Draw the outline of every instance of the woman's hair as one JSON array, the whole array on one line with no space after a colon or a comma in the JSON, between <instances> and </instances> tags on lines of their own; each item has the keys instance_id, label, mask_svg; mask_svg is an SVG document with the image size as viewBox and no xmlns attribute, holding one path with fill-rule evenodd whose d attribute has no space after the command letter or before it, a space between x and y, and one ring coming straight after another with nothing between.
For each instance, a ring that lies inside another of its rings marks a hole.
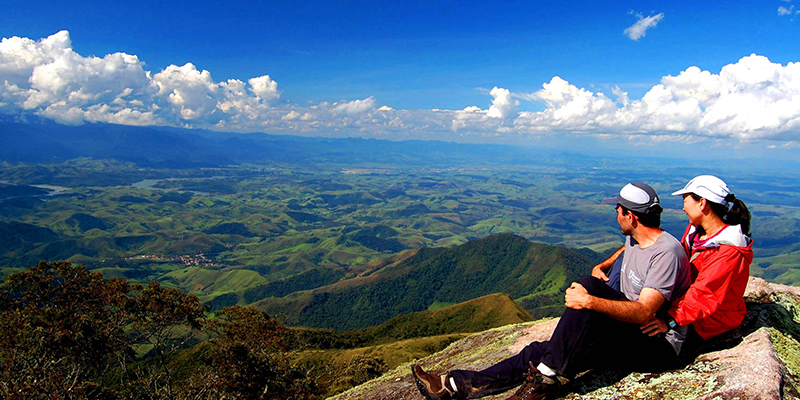
<instances>
[{"instance_id":1,"label":"woman's hair","mask_svg":"<svg viewBox=\"0 0 800 400\"><path fill-rule=\"evenodd\" d=\"M729 225L740 225L743 233L748 236L750 236L750 230L751 214L743 201L736 198L733 193L729 193L725 198L725 202L734 203L729 211L726 205L712 202L707 200L712 210L721 220ZM695 201L699 201L702 197L693 193L691 195Z\"/></svg>"}]
</instances>

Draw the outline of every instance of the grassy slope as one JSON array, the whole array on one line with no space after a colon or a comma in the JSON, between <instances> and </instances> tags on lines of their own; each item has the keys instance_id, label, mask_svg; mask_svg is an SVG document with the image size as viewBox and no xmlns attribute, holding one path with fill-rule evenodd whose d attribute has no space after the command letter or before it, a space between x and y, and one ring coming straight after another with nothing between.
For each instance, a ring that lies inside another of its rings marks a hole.
<instances>
[{"instance_id":1,"label":"grassy slope","mask_svg":"<svg viewBox=\"0 0 800 400\"><path fill-rule=\"evenodd\" d=\"M508 234L492 236L448 249L422 249L414 256L381 269L370 275L353 278L310 291L298 292L282 298L269 298L255 304L273 314L278 313L286 315L290 323L310 326L349 329L378 324L398 315L425 310L436 302L454 303L493 293L506 293L521 303L526 310L533 310L560 302L559 296L569 282L586 273L595 260L572 250L530 242L522 238Z\"/></svg>"},{"instance_id":2,"label":"grassy slope","mask_svg":"<svg viewBox=\"0 0 800 400\"><path fill-rule=\"evenodd\" d=\"M350 387L337 375L336 371L356 356L361 355L380 359L391 369L415 359L419 359L444 349L450 344L463 338L474 332L478 332L497 327L531 321L531 317L508 296L504 294L493 294L436 310L419 312L396 317L378 326L342 333L318 330L298 329L297 332L310 331L321 336L330 335L331 341L338 340L344 336L363 344L353 348L300 351L293 360L298 363L315 366L315 370L319 371L318 382L329 388L331 395Z\"/></svg>"},{"instance_id":3,"label":"grassy slope","mask_svg":"<svg viewBox=\"0 0 800 400\"><path fill-rule=\"evenodd\" d=\"M194 267L190 267L164 274L161 280L168 282L182 288L188 292L197 295L202 299L212 298L221 294L241 290L268 282L265 278L254 271L246 270L228 270L224 271L207 269Z\"/></svg>"}]
</instances>

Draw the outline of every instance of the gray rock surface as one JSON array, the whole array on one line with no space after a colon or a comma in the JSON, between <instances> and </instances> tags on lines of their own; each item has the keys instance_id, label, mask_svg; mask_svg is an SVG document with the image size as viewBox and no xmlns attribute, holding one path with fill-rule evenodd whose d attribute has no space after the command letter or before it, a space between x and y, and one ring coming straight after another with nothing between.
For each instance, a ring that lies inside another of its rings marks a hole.
<instances>
[{"instance_id":1,"label":"gray rock surface","mask_svg":"<svg viewBox=\"0 0 800 400\"><path fill-rule=\"evenodd\" d=\"M748 306L748 315L740 328L709 341L704 353L692 360L686 368L657 373L633 373L622 376L611 371L592 371L568 384L564 399L742 399L798 399L798 376L800 366L800 288L768 283L758 278L751 278L745 296ZM531 341L549 339L558 320L551 319L502 327L475 334L452 344L444 350L418 361L426 370L439 373L452 369L482 369L514 354ZM421 399L410 373L410 364L406 364L375 379L332 398L336 400L375 399L382 400ZM486 398L487 400L506 399L512 392Z\"/></svg>"}]
</instances>

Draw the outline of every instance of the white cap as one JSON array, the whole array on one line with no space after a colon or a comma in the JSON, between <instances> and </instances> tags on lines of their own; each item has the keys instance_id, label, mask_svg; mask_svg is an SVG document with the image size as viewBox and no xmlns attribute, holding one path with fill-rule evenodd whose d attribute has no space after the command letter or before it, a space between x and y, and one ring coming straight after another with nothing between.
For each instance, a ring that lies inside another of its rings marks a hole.
<instances>
[{"instance_id":1,"label":"white cap","mask_svg":"<svg viewBox=\"0 0 800 400\"><path fill-rule=\"evenodd\" d=\"M689 181L684 188L671 194L674 195L680 195L693 193L711 202L727 206L730 208L730 203L724 199L731 193L726 183L719 178L712 175L700 175Z\"/></svg>"}]
</instances>

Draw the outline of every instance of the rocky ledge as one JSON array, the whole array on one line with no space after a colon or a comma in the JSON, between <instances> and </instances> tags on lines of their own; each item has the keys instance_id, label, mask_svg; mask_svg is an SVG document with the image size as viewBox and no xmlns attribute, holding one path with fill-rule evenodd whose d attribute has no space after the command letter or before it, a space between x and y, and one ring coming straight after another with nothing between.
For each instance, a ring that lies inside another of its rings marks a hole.
<instances>
[{"instance_id":1,"label":"rocky ledge","mask_svg":"<svg viewBox=\"0 0 800 400\"><path fill-rule=\"evenodd\" d=\"M591 371L567 384L563 399L791 399L800 398L798 374L800 374L800 288L768 283L761 279L751 277L745 294L748 310L747 317L740 328L722 335L707 343L703 353L689 363L685 368L658 373L633 373L625 375L614 371ZM550 319L498 328L476 334L454 343L444 350L418 361L426 369L437 373L453 369L482 369L514 354L531 341L549 339L558 319ZM410 373L410 364L406 364L375 379L332 398L336 400L358 400L421 399ZM484 399L506 399L513 391Z\"/></svg>"}]
</instances>

